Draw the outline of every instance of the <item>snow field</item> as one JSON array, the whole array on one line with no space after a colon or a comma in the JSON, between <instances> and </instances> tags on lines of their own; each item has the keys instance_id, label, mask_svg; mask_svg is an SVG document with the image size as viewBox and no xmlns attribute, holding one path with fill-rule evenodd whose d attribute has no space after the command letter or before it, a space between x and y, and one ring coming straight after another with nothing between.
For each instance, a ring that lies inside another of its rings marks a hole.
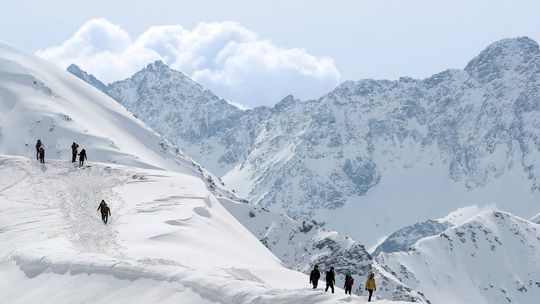
<instances>
[{"instance_id":1,"label":"snow field","mask_svg":"<svg viewBox=\"0 0 540 304\"><path fill-rule=\"evenodd\" d=\"M310 290L307 276L288 269L226 211L198 178L177 173L92 163L82 169L69 162L53 161L41 165L33 160L21 157L0 156L0 244L3 249L0 254L0 303L32 303L39 299L40 303L71 303L76 302L107 303L171 303L175 302L198 303L319 303L363 302L359 297L344 296L338 288L336 295ZM102 198L111 206L112 214L108 225L103 224L96 208Z\"/></svg>"}]
</instances>

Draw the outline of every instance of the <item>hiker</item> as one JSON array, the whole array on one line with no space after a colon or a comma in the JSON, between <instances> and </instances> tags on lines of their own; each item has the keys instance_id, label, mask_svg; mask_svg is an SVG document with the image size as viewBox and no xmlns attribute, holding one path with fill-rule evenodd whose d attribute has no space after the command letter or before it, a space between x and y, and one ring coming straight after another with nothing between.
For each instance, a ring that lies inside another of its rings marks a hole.
<instances>
[{"instance_id":1,"label":"hiker","mask_svg":"<svg viewBox=\"0 0 540 304\"><path fill-rule=\"evenodd\" d=\"M347 274L345 278L345 284L344 286L345 290L345 294L347 294L351 295L352 287L354 282L354 278L349 274Z\"/></svg>"},{"instance_id":2,"label":"hiker","mask_svg":"<svg viewBox=\"0 0 540 304\"><path fill-rule=\"evenodd\" d=\"M79 166L83 166L84 164L84 160L87 159L86 154L85 148L84 150L83 148L79 154Z\"/></svg>"},{"instance_id":3,"label":"hiker","mask_svg":"<svg viewBox=\"0 0 540 304\"><path fill-rule=\"evenodd\" d=\"M100 203L100 204L97 209L98 210L100 210L102 218L102 220L106 225L108 221L108 216L112 215L110 209L104 200L103 199Z\"/></svg>"},{"instance_id":4,"label":"hiker","mask_svg":"<svg viewBox=\"0 0 540 304\"><path fill-rule=\"evenodd\" d=\"M41 145L38 150L39 153L39 157L40 163L45 163L44 159L45 155L45 150L43 145Z\"/></svg>"},{"instance_id":5,"label":"hiker","mask_svg":"<svg viewBox=\"0 0 540 304\"><path fill-rule=\"evenodd\" d=\"M369 292L369 295L368 302L371 302L372 295L373 293L376 289L376 285L374 277L374 273L371 273L368 278L365 285L365 289Z\"/></svg>"},{"instance_id":6,"label":"hiker","mask_svg":"<svg viewBox=\"0 0 540 304\"><path fill-rule=\"evenodd\" d=\"M335 275L334 267L331 267L329 271L326 272L326 287L325 292L327 292L329 287L331 288L332 293L334 293Z\"/></svg>"},{"instance_id":7,"label":"hiker","mask_svg":"<svg viewBox=\"0 0 540 304\"><path fill-rule=\"evenodd\" d=\"M313 289L316 289L317 287L320 276L320 272L318 268L318 265L315 265L313 270L311 271L310 278L310 283L313 284Z\"/></svg>"},{"instance_id":8,"label":"hiker","mask_svg":"<svg viewBox=\"0 0 540 304\"><path fill-rule=\"evenodd\" d=\"M71 146L72 152L72 163L76 162L77 155L78 153L78 149L79 145L77 143L73 142Z\"/></svg>"},{"instance_id":9,"label":"hiker","mask_svg":"<svg viewBox=\"0 0 540 304\"><path fill-rule=\"evenodd\" d=\"M42 143L40 139L38 139L36 145L35 144L36 152L36 160L39 160L39 149L42 145Z\"/></svg>"}]
</instances>

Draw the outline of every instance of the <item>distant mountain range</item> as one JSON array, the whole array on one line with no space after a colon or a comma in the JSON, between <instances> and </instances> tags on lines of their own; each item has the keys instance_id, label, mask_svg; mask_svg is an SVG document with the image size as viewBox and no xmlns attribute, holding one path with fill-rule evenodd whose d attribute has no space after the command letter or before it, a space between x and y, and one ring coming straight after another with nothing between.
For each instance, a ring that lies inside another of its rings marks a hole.
<instances>
[{"instance_id":1,"label":"distant mountain range","mask_svg":"<svg viewBox=\"0 0 540 304\"><path fill-rule=\"evenodd\" d=\"M69 71L112 97L215 174L238 194L254 203L278 212L284 212L296 219L313 219L370 245L401 227L427 219L440 217L457 208L473 204L495 204L502 209L527 217L537 213L540 185L540 76L540 51L537 43L525 36L495 42L470 61L463 70L448 70L421 80L404 77L397 81L379 80L347 81L318 100L300 101L290 95L272 107L261 107L243 111L219 98L181 73L171 69L158 60L127 79L106 85L73 64Z\"/></svg>"}]
</instances>

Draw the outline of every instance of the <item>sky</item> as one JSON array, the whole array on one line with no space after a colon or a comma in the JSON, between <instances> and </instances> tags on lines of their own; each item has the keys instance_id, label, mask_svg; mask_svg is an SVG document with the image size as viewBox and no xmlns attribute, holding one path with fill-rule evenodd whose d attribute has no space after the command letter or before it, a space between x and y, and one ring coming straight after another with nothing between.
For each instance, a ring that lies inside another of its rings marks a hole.
<instances>
[{"instance_id":1,"label":"sky","mask_svg":"<svg viewBox=\"0 0 540 304\"><path fill-rule=\"evenodd\" d=\"M461 68L489 44L503 38L526 36L540 42L540 0L455 0L451 1L435 0L278 0L268 1L246 0L211 1L206 0L188 1L159 0L147 1L124 1L24 0L12 1L2 0L0 39L54 62L63 68L73 62L105 82L124 79L154 60L162 60L200 83L221 97L248 107L274 104L290 94L303 100L319 97L344 81L368 78L383 79L397 79L401 76L424 78L449 68Z\"/></svg>"}]
</instances>

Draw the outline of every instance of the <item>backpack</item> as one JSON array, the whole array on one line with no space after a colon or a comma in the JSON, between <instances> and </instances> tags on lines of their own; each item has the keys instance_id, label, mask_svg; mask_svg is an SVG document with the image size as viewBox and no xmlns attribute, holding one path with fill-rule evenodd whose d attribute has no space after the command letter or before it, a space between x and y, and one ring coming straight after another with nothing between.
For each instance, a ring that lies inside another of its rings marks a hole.
<instances>
[{"instance_id":1,"label":"backpack","mask_svg":"<svg viewBox=\"0 0 540 304\"><path fill-rule=\"evenodd\" d=\"M347 275L345 279L345 284L347 287L351 287L353 283L354 280L353 280L352 276L348 275Z\"/></svg>"}]
</instances>

